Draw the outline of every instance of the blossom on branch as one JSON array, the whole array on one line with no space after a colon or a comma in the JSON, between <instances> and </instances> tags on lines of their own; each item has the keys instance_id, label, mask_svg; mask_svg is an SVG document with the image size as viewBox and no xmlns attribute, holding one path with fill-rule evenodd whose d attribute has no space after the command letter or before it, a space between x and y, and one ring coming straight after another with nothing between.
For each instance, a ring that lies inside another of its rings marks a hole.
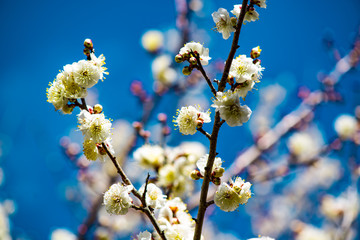
<instances>
[{"instance_id":1,"label":"blossom on branch","mask_svg":"<svg viewBox=\"0 0 360 240\"><path fill-rule=\"evenodd\" d=\"M250 189L251 185L249 182L245 182L239 177L237 177L234 182L231 179L230 184L228 184L223 182L218 188L215 194L214 199L215 204L222 210L228 212L233 211L238 208L239 205L247 203L248 199L251 198L251 191Z\"/></svg>"},{"instance_id":2,"label":"blossom on branch","mask_svg":"<svg viewBox=\"0 0 360 240\"><path fill-rule=\"evenodd\" d=\"M244 123L248 121L250 117L252 112L250 108L246 105L242 106L240 103L239 96L236 92L233 92L230 90L224 93L222 92L217 92L216 98L214 100L214 104L210 106L215 107L215 111L220 113L220 117L226 121L228 125L232 127L236 126L240 126Z\"/></svg>"},{"instance_id":3,"label":"blossom on branch","mask_svg":"<svg viewBox=\"0 0 360 240\"><path fill-rule=\"evenodd\" d=\"M252 6L251 8L248 8L244 18L244 21L251 22L251 21L255 21L259 19L259 15ZM232 13L238 18L239 18L242 6L243 5L234 5L234 9L230 12Z\"/></svg>"},{"instance_id":4,"label":"blossom on branch","mask_svg":"<svg viewBox=\"0 0 360 240\"><path fill-rule=\"evenodd\" d=\"M231 19L227 10L223 8L219 8L217 12L212 13L212 16L214 21L216 25L216 31L219 31L217 32L222 33L222 35L225 40L229 38L232 32L236 32L235 31L234 25Z\"/></svg>"},{"instance_id":5,"label":"blossom on branch","mask_svg":"<svg viewBox=\"0 0 360 240\"><path fill-rule=\"evenodd\" d=\"M222 161L220 157L215 157L213 166L212 171L211 173L217 177L221 177L224 171L224 168L221 167L222 163ZM196 166L197 166L199 170L201 175L204 176L205 174L205 168L207 164L209 156L209 154L207 154L202 157L196 162Z\"/></svg>"},{"instance_id":6,"label":"blossom on branch","mask_svg":"<svg viewBox=\"0 0 360 240\"><path fill-rule=\"evenodd\" d=\"M92 114L85 110L82 110L78 116L78 121L80 125L78 126L79 130L81 130L86 139L92 138L95 143L101 143L105 141L110 135L111 123L108 119L106 119L103 113L97 114Z\"/></svg>"},{"instance_id":7,"label":"blossom on branch","mask_svg":"<svg viewBox=\"0 0 360 240\"><path fill-rule=\"evenodd\" d=\"M199 110L199 107L196 108L192 106L188 106L190 107L183 107L179 110L177 110L177 117L173 121L177 127L178 127L180 132L185 135L192 135L196 133L198 127L202 127L203 123L207 123L211 122L210 114L209 109L207 112L203 112Z\"/></svg>"},{"instance_id":8,"label":"blossom on branch","mask_svg":"<svg viewBox=\"0 0 360 240\"><path fill-rule=\"evenodd\" d=\"M241 55L239 56L233 60L230 68L229 75L230 77L234 77L237 83L242 83L246 81L251 81L258 82L262 75L262 71L265 69L260 65L260 61L255 61L255 64L252 58L245 57L247 56L245 55Z\"/></svg>"},{"instance_id":9,"label":"blossom on branch","mask_svg":"<svg viewBox=\"0 0 360 240\"><path fill-rule=\"evenodd\" d=\"M142 166L146 168L151 168L156 169L160 167L164 163L165 159L164 151L162 147L158 145L152 145L146 144L136 150L133 154L134 159Z\"/></svg>"},{"instance_id":10,"label":"blossom on branch","mask_svg":"<svg viewBox=\"0 0 360 240\"><path fill-rule=\"evenodd\" d=\"M147 185L145 198L147 205L151 207L151 208L158 209L164 206L164 205L166 201L166 195L163 195L162 190L152 183L150 183ZM139 190L139 193L142 195L144 193L145 185L145 183Z\"/></svg>"},{"instance_id":11,"label":"blossom on branch","mask_svg":"<svg viewBox=\"0 0 360 240\"><path fill-rule=\"evenodd\" d=\"M128 211L132 204L132 200L130 196L129 195L132 190L133 190L133 186L130 185L124 186L119 183L116 183L111 186L108 191L105 192L104 197L103 203L108 213L112 214L121 215L125 215Z\"/></svg>"},{"instance_id":12,"label":"blossom on branch","mask_svg":"<svg viewBox=\"0 0 360 240\"><path fill-rule=\"evenodd\" d=\"M204 47L203 46L202 44L195 42L191 42L187 43L180 49L178 57L180 54L182 58L182 61L187 60L189 60L191 57L191 52L193 52L199 55L200 61L202 65L208 65L208 61L212 58L210 57L209 56L209 49Z\"/></svg>"}]
</instances>

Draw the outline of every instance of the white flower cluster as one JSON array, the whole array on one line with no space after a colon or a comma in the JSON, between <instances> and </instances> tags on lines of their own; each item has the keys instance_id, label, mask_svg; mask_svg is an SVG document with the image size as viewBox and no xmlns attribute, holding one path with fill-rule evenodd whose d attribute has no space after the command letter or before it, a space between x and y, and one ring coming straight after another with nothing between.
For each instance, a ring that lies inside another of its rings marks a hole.
<instances>
[{"instance_id":1,"label":"white flower cluster","mask_svg":"<svg viewBox=\"0 0 360 240\"><path fill-rule=\"evenodd\" d=\"M179 57L181 56L181 61L180 62L182 62L186 60L190 60L191 56L191 52L193 52L199 55L200 61L202 65L208 65L208 61L212 58L209 57L209 49L204 47L203 46L202 44L195 42L190 42L183 45L185 46L181 48L177 57ZM178 59L177 63L178 61L179 63L179 58Z\"/></svg>"},{"instance_id":2,"label":"white flower cluster","mask_svg":"<svg viewBox=\"0 0 360 240\"><path fill-rule=\"evenodd\" d=\"M234 182L231 179L230 184L228 184L223 182L218 188L215 194L214 199L216 205L222 210L228 212L233 211L238 208L240 204L245 204L247 203L249 198L251 198L251 191L250 189L251 185L249 182L245 182L239 177L237 177Z\"/></svg>"},{"instance_id":3,"label":"white flower cluster","mask_svg":"<svg viewBox=\"0 0 360 240\"><path fill-rule=\"evenodd\" d=\"M47 89L47 101L53 104L56 110L60 110L61 109L63 113L67 114L71 113L75 105L70 104L77 100L75 99L84 98L87 94L87 88L90 88L96 84L100 80L104 80L104 74L108 74L105 67L102 66L105 64L105 58L102 54L98 59L92 52L91 55L91 60L81 60L72 64L65 65L62 71L58 74L56 78L49 86L51 87Z\"/></svg>"},{"instance_id":4,"label":"white flower cluster","mask_svg":"<svg viewBox=\"0 0 360 240\"><path fill-rule=\"evenodd\" d=\"M111 186L108 191L105 192L103 202L108 213L112 214L121 215L125 215L128 211L132 204L132 200L130 196L129 195L132 190L133 190L133 186L130 185L124 186L119 183L116 183Z\"/></svg>"},{"instance_id":5,"label":"white flower cluster","mask_svg":"<svg viewBox=\"0 0 360 240\"><path fill-rule=\"evenodd\" d=\"M163 165L165 159L165 155L164 151L162 147L158 145L152 145L146 144L134 151L133 156L136 161L142 166L145 168L150 168L157 169Z\"/></svg>"},{"instance_id":6,"label":"white flower cluster","mask_svg":"<svg viewBox=\"0 0 360 240\"><path fill-rule=\"evenodd\" d=\"M103 113L95 111L90 107L87 107L89 111L83 109L78 116L78 126L79 130L83 133L84 137L83 149L85 157L89 160L96 161L98 158L100 161L104 161L107 155L106 151L101 144L104 143L106 147L111 154L115 154L111 143L110 132L112 124L111 124L110 120L106 119Z\"/></svg>"},{"instance_id":7,"label":"white flower cluster","mask_svg":"<svg viewBox=\"0 0 360 240\"><path fill-rule=\"evenodd\" d=\"M161 208L157 219L161 230L163 230L167 239L175 239L190 240L194 238L195 223L191 216L187 211L186 206L179 197L167 201L164 207ZM154 232L153 235L156 240L160 238L156 232Z\"/></svg>"},{"instance_id":8,"label":"white flower cluster","mask_svg":"<svg viewBox=\"0 0 360 240\"><path fill-rule=\"evenodd\" d=\"M224 39L228 39L233 31L234 33L237 22L237 18L239 18L242 6L243 5L234 5L234 9L231 12L237 17L230 17L230 16L227 10L223 8L219 8L217 12L212 13L212 16L214 21L216 25L216 31L223 34L222 35ZM255 11L254 5L256 5L262 8L266 8L266 4L265 1L267 0L252 0L249 6L247 7L246 12L244 19L245 22L250 22L255 21L259 19L259 13Z\"/></svg>"},{"instance_id":9,"label":"white flower cluster","mask_svg":"<svg viewBox=\"0 0 360 240\"><path fill-rule=\"evenodd\" d=\"M147 206L149 206L154 209L158 209L164 206L164 205L166 201L166 195L163 195L162 190L152 183L148 183L146 190L147 189L145 196L145 198ZM145 185L145 183L139 190L139 193L142 195L144 193Z\"/></svg>"},{"instance_id":10,"label":"white flower cluster","mask_svg":"<svg viewBox=\"0 0 360 240\"><path fill-rule=\"evenodd\" d=\"M206 113L201 111L199 106L195 107L194 106L190 106L188 107L183 107L179 110L177 110L177 117L173 121L177 127L178 127L180 132L185 135L192 135L196 133L197 129L197 128L202 127L203 123L207 123L211 122L210 114L209 109Z\"/></svg>"},{"instance_id":11,"label":"white flower cluster","mask_svg":"<svg viewBox=\"0 0 360 240\"><path fill-rule=\"evenodd\" d=\"M217 92L216 98L213 100L214 104L210 106L215 107L215 111L220 113L220 117L225 120L228 125L232 127L236 126L240 126L244 123L248 121L251 115L252 111L248 106L244 105L244 106L240 104L240 95L238 91L233 92L230 90L226 92Z\"/></svg>"},{"instance_id":12,"label":"white flower cluster","mask_svg":"<svg viewBox=\"0 0 360 240\"><path fill-rule=\"evenodd\" d=\"M253 58L249 58L245 55L241 55L234 59L233 60L230 69L229 73L229 77L234 79L238 86L237 86L236 90L239 93L240 97L245 98L248 92L253 89L255 83L260 81L261 76L264 69L261 65L259 60L254 60ZM257 51L258 53L257 55L253 54L258 57L261 50L255 50L253 48L252 52ZM257 49L258 47L254 48Z\"/></svg>"},{"instance_id":13,"label":"white flower cluster","mask_svg":"<svg viewBox=\"0 0 360 240\"><path fill-rule=\"evenodd\" d=\"M225 170L222 166L222 161L220 157L215 157L211 173L211 180L214 184L219 185L220 185L221 181L220 177L222 177L222 176L225 171ZM196 162L196 165L199 170L194 170L191 174L191 178L195 180L197 180L204 177L205 175L205 168L207 165L209 157L209 154L207 154L203 156Z\"/></svg>"},{"instance_id":14,"label":"white flower cluster","mask_svg":"<svg viewBox=\"0 0 360 240\"><path fill-rule=\"evenodd\" d=\"M181 196L186 193L189 194L193 189L193 182L189 176L192 170L194 169L196 161L205 154L205 148L202 144L195 142L186 142L174 148L167 147L166 150L157 145L144 145L136 150L133 155L134 159L144 168L155 170L158 172L158 179L156 183L158 186L169 189L171 193L171 197ZM165 155L166 157L166 163L165 160Z\"/></svg>"}]
</instances>

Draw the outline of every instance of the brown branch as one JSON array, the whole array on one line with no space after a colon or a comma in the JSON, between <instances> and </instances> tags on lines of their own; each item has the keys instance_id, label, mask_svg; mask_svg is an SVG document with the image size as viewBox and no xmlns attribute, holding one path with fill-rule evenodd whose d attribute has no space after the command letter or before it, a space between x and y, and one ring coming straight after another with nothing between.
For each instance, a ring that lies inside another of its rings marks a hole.
<instances>
[{"instance_id":1,"label":"brown branch","mask_svg":"<svg viewBox=\"0 0 360 240\"><path fill-rule=\"evenodd\" d=\"M161 239L166 240L166 239L165 235L163 230L162 232L153 214L147 206L146 202L145 197L142 197L142 196L135 188L128 177L127 177L125 173L119 164L116 160L116 158L110 153L105 144L106 143L102 143L102 146L105 150L108 156L111 160L116 168L118 173L125 184L128 185L132 186L133 188L131 192L141 201L142 205L143 205L142 210L147 216L151 222L157 232L161 238Z\"/></svg>"},{"instance_id":2,"label":"brown branch","mask_svg":"<svg viewBox=\"0 0 360 240\"><path fill-rule=\"evenodd\" d=\"M253 162L260 157L263 152L268 150L276 143L287 133L306 118L313 113L315 107L319 104L325 101L324 94L320 91L315 91L307 96L296 109L285 116L276 124L274 128L266 132L257 142L247 149L240 155L239 155L231 165L225 172L222 178L223 181L227 181L244 170L248 166ZM333 70L328 74L329 81L335 84L341 79L341 77L349 71L359 63L359 61L355 61L360 58L360 37L355 40L354 48L336 64ZM188 209L190 210L194 208L199 204L198 200L201 193L199 192L192 195L188 202ZM216 191L216 187L212 187L209 191L211 191L207 199L211 199Z\"/></svg>"},{"instance_id":3,"label":"brown branch","mask_svg":"<svg viewBox=\"0 0 360 240\"><path fill-rule=\"evenodd\" d=\"M244 18L246 13L248 0L243 0L242 5L241 11L239 17L236 27L236 29L233 40L230 52L226 61L224 69L223 74L218 87L218 91L224 91L229 73L230 68L237 49L239 48L238 44L241 28L243 24Z\"/></svg>"},{"instance_id":4,"label":"brown branch","mask_svg":"<svg viewBox=\"0 0 360 240\"><path fill-rule=\"evenodd\" d=\"M211 91L215 97L217 92L208 76L207 75L201 63L201 62L200 58L199 53L196 53L191 50L190 54L196 58L197 65L196 66L197 68L202 74L205 79L211 90Z\"/></svg>"},{"instance_id":5,"label":"brown branch","mask_svg":"<svg viewBox=\"0 0 360 240\"><path fill-rule=\"evenodd\" d=\"M208 160L207 164L205 168L205 173L201 189L199 207L195 229L194 240L200 240L204 218L207 206L207 198L211 176L211 173L215 158L217 154L216 151L218 134L221 126L221 120L219 112L216 112L215 117L213 128L210 141L210 147ZM236 28L233 40L231 49L225 66L223 75L221 80L218 86L218 90L222 92L225 88L229 70L233 59L235 54L238 47L238 42L241 29L245 15L247 7L248 0L243 0L242 7Z\"/></svg>"}]
</instances>

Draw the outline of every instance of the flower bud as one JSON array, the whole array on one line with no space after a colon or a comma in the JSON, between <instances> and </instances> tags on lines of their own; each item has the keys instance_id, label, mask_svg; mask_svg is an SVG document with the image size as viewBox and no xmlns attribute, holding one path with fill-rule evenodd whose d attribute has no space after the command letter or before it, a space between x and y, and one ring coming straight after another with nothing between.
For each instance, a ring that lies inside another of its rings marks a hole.
<instances>
[{"instance_id":1,"label":"flower bud","mask_svg":"<svg viewBox=\"0 0 360 240\"><path fill-rule=\"evenodd\" d=\"M195 57L192 57L189 59L189 63L193 65L196 65L197 63L197 61Z\"/></svg>"},{"instance_id":2,"label":"flower bud","mask_svg":"<svg viewBox=\"0 0 360 240\"><path fill-rule=\"evenodd\" d=\"M234 28L236 27L237 23L237 18L235 17L231 17L231 23Z\"/></svg>"},{"instance_id":3,"label":"flower bud","mask_svg":"<svg viewBox=\"0 0 360 240\"><path fill-rule=\"evenodd\" d=\"M175 62L180 63L182 63L184 60L183 56L181 54L177 54L175 57Z\"/></svg>"},{"instance_id":4,"label":"flower bud","mask_svg":"<svg viewBox=\"0 0 360 240\"><path fill-rule=\"evenodd\" d=\"M212 178L212 182L216 185L220 185L221 183L221 179L217 177L213 177L215 178Z\"/></svg>"},{"instance_id":5,"label":"flower bud","mask_svg":"<svg viewBox=\"0 0 360 240\"><path fill-rule=\"evenodd\" d=\"M219 168L215 169L213 173L214 175L214 177L218 178L222 177L224 172L225 172L225 169L221 167L222 168Z\"/></svg>"},{"instance_id":6,"label":"flower bud","mask_svg":"<svg viewBox=\"0 0 360 240\"><path fill-rule=\"evenodd\" d=\"M182 54L183 60L188 60L190 57L190 53L188 52L186 52Z\"/></svg>"},{"instance_id":7,"label":"flower bud","mask_svg":"<svg viewBox=\"0 0 360 240\"><path fill-rule=\"evenodd\" d=\"M148 139L151 135L150 131L141 130L139 133L141 137L142 136L144 139Z\"/></svg>"},{"instance_id":8,"label":"flower bud","mask_svg":"<svg viewBox=\"0 0 360 240\"><path fill-rule=\"evenodd\" d=\"M191 179L195 180L199 180L201 177L201 175L199 171L197 170L193 170L190 175Z\"/></svg>"},{"instance_id":9,"label":"flower bud","mask_svg":"<svg viewBox=\"0 0 360 240\"><path fill-rule=\"evenodd\" d=\"M67 105L63 106L62 111L64 114L71 114L74 109L74 106L76 105L71 105L65 104Z\"/></svg>"},{"instance_id":10,"label":"flower bud","mask_svg":"<svg viewBox=\"0 0 360 240\"><path fill-rule=\"evenodd\" d=\"M99 114L102 113L103 108L102 105L98 104L97 104L95 105L94 105L93 109L95 114Z\"/></svg>"},{"instance_id":11,"label":"flower bud","mask_svg":"<svg viewBox=\"0 0 360 240\"><path fill-rule=\"evenodd\" d=\"M190 75L192 71L192 70L189 66L185 66L182 71L183 74L186 75Z\"/></svg>"},{"instance_id":12,"label":"flower bud","mask_svg":"<svg viewBox=\"0 0 360 240\"><path fill-rule=\"evenodd\" d=\"M90 56L90 51L91 53L90 49L86 48L83 50L83 51L86 56Z\"/></svg>"},{"instance_id":13,"label":"flower bud","mask_svg":"<svg viewBox=\"0 0 360 240\"><path fill-rule=\"evenodd\" d=\"M164 122L164 124L167 120L167 115L164 113L159 113L158 115L158 119L160 122Z\"/></svg>"},{"instance_id":14,"label":"flower bud","mask_svg":"<svg viewBox=\"0 0 360 240\"><path fill-rule=\"evenodd\" d=\"M133 128L137 130L138 131L139 131L143 128L143 124L140 122L135 121L135 123L134 121L132 125L133 127Z\"/></svg>"},{"instance_id":15,"label":"flower bud","mask_svg":"<svg viewBox=\"0 0 360 240\"><path fill-rule=\"evenodd\" d=\"M84 43L84 47L90 49L90 50L93 49L93 44L91 39L85 39Z\"/></svg>"},{"instance_id":16,"label":"flower bud","mask_svg":"<svg viewBox=\"0 0 360 240\"><path fill-rule=\"evenodd\" d=\"M98 151L100 155L106 155L107 154L105 149L103 148L102 144L99 143L97 144L96 145L98 149Z\"/></svg>"},{"instance_id":17,"label":"flower bud","mask_svg":"<svg viewBox=\"0 0 360 240\"><path fill-rule=\"evenodd\" d=\"M254 59L259 57L262 50L259 46L255 47L251 50L250 56L252 56L250 57Z\"/></svg>"}]
</instances>

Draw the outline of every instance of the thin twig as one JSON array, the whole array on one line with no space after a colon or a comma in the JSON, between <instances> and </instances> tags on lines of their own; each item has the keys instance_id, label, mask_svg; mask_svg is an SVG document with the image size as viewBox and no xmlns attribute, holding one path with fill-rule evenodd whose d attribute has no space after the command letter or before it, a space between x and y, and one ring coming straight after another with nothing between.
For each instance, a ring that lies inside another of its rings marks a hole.
<instances>
[{"instance_id":1,"label":"thin twig","mask_svg":"<svg viewBox=\"0 0 360 240\"><path fill-rule=\"evenodd\" d=\"M213 203L214 205L214 200L211 200L206 203L206 208L212 205Z\"/></svg>"},{"instance_id":2,"label":"thin twig","mask_svg":"<svg viewBox=\"0 0 360 240\"><path fill-rule=\"evenodd\" d=\"M135 189L129 178L128 178L123 170L116 160L116 158L110 153L105 144L106 143L102 143L102 146L113 163L124 183L133 187L132 193L140 200L143 206L141 210L142 211L146 214L157 232L160 235L161 239L166 240L165 234L164 233L160 228L155 218L155 217L147 206L145 198L143 198L139 192Z\"/></svg>"},{"instance_id":3,"label":"thin twig","mask_svg":"<svg viewBox=\"0 0 360 240\"><path fill-rule=\"evenodd\" d=\"M210 140L211 140L211 135L204 130L203 131L202 127L196 129L198 130L198 131L204 135Z\"/></svg>"},{"instance_id":4,"label":"thin twig","mask_svg":"<svg viewBox=\"0 0 360 240\"><path fill-rule=\"evenodd\" d=\"M146 195L148 183L150 176L149 172L147 175L147 177L145 183L144 191L142 197L144 199L146 199Z\"/></svg>"},{"instance_id":5,"label":"thin twig","mask_svg":"<svg viewBox=\"0 0 360 240\"><path fill-rule=\"evenodd\" d=\"M196 53L192 51L189 53L196 58L197 62L197 68L202 74L210 88L214 96L216 97L216 94L217 92L211 81L207 75L201 63L201 62L200 58L199 53Z\"/></svg>"}]
</instances>

